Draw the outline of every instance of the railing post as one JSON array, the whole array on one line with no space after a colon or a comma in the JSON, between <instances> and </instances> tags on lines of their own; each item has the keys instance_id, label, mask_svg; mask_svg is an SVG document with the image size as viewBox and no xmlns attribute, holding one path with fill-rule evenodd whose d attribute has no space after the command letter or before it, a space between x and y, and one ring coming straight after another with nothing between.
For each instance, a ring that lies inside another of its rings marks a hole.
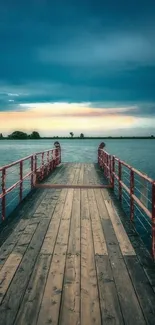
<instances>
[{"instance_id":1,"label":"railing post","mask_svg":"<svg viewBox=\"0 0 155 325\"><path fill-rule=\"evenodd\" d=\"M56 148L56 165L59 165L61 161L61 147L57 147L59 148Z\"/></svg>"},{"instance_id":2,"label":"railing post","mask_svg":"<svg viewBox=\"0 0 155 325\"><path fill-rule=\"evenodd\" d=\"M104 175L106 178L106 155L104 151L103 152L103 163Z\"/></svg>"},{"instance_id":3,"label":"railing post","mask_svg":"<svg viewBox=\"0 0 155 325\"><path fill-rule=\"evenodd\" d=\"M44 176L44 151L42 154L42 171L41 172L42 176L41 176L43 180Z\"/></svg>"},{"instance_id":4,"label":"railing post","mask_svg":"<svg viewBox=\"0 0 155 325\"><path fill-rule=\"evenodd\" d=\"M56 163L56 167L58 164L58 149L56 147L55 152Z\"/></svg>"},{"instance_id":5,"label":"railing post","mask_svg":"<svg viewBox=\"0 0 155 325\"><path fill-rule=\"evenodd\" d=\"M155 182L153 182L152 187L152 253L154 260L155 258Z\"/></svg>"},{"instance_id":6,"label":"railing post","mask_svg":"<svg viewBox=\"0 0 155 325\"><path fill-rule=\"evenodd\" d=\"M98 147L98 163L101 168L100 159L100 149Z\"/></svg>"},{"instance_id":7,"label":"railing post","mask_svg":"<svg viewBox=\"0 0 155 325\"><path fill-rule=\"evenodd\" d=\"M50 170L52 171L54 167L53 160L53 150L51 151L50 164Z\"/></svg>"},{"instance_id":8,"label":"railing post","mask_svg":"<svg viewBox=\"0 0 155 325\"><path fill-rule=\"evenodd\" d=\"M103 150L99 149L99 164L100 168L104 169L103 168L104 160L103 161L104 157L104 153Z\"/></svg>"},{"instance_id":9,"label":"railing post","mask_svg":"<svg viewBox=\"0 0 155 325\"><path fill-rule=\"evenodd\" d=\"M35 157L34 168L34 172L35 176L34 177L34 183L36 183L37 179L37 156L35 153Z\"/></svg>"},{"instance_id":10,"label":"railing post","mask_svg":"<svg viewBox=\"0 0 155 325\"><path fill-rule=\"evenodd\" d=\"M106 155L106 176L108 179L108 163L109 159L107 158L109 158L107 154Z\"/></svg>"},{"instance_id":11,"label":"railing post","mask_svg":"<svg viewBox=\"0 0 155 325\"><path fill-rule=\"evenodd\" d=\"M56 148L55 150L56 158L56 166L59 165L59 156L60 150L59 152L60 148Z\"/></svg>"},{"instance_id":12,"label":"railing post","mask_svg":"<svg viewBox=\"0 0 155 325\"><path fill-rule=\"evenodd\" d=\"M5 184L6 176L6 170L7 169L3 168L2 173L2 195L3 193L2 201L2 220L4 220L6 216L6 198L5 194L6 190Z\"/></svg>"},{"instance_id":13,"label":"railing post","mask_svg":"<svg viewBox=\"0 0 155 325\"><path fill-rule=\"evenodd\" d=\"M59 165L61 162L61 147L60 145L59 152Z\"/></svg>"},{"instance_id":14,"label":"railing post","mask_svg":"<svg viewBox=\"0 0 155 325\"><path fill-rule=\"evenodd\" d=\"M110 185L112 183L111 178L112 180L111 169L111 155L109 155L109 177Z\"/></svg>"},{"instance_id":15,"label":"railing post","mask_svg":"<svg viewBox=\"0 0 155 325\"><path fill-rule=\"evenodd\" d=\"M122 177L122 165L120 159L119 161L118 170L119 184L119 200L122 201L122 187L121 183Z\"/></svg>"},{"instance_id":16,"label":"railing post","mask_svg":"<svg viewBox=\"0 0 155 325\"><path fill-rule=\"evenodd\" d=\"M49 154L49 150L47 153L47 174L49 174L50 170L50 163Z\"/></svg>"},{"instance_id":17,"label":"railing post","mask_svg":"<svg viewBox=\"0 0 155 325\"><path fill-rule=\"evenodd\" d=\"M106 178L108 178L108 167L107 169L108 163L108 156L109 155L105 154L105 166L106 166L105 170L106 174Z\"/></svg>"},{"instance_id":18,"label":"railing post","mask_svg":"<svg viewBox=\"0 0 155 325\"><path fill-rule=\"evenodd\" d=\"M114 179L115 167L115 158L116 157L112 156L112 162L111 160L112 165L112 169L111 167L112 171L112 185L111 183L113 190L114 188L114 183L115 177Z\"/></svg>"},{"instance_id":19,"label":"railing post","mask_svg":"<svg viewBox=\"0 0 155 325\"><path fill-rule=\"evenodd\" d=\"M134 172L131 167L130 174L130 220L133 221L134 215L134 200L132 196L134 193Z\"/></svg>"},{"instance_id":20,"label":"railing post","mask_svg":"<svg viewBox=\"0 0 155 325\"><path fill-rule=\"evenodd\" d=\"M20 164L20 203L22 201L23 187L23 162L21 159Z\"/></svg>"},{"instance_id":21,"label":"railing post","mask_svg":"<svg viewBox=\"0 0 155 325\"><path fill-rule=\"evenodd\" d=\"M106 157L106 161L107 171L107 178L108 180L109 172L109 167L108 169L109 165L109 155L107 153Z\"/></svg>"},{"instance_id":22,"label":"railing post","mask_svg":"<svg viewBox=\"0 0 155 325\"><path fill-rule=\"evenodd\" d=\"M110 156L108 154L107 157L107 179L108 179L110 175L109 163L110 159L109 161Z\"/></svg>"},{"instance_id":23,"label":"railing post","mask_svg":"<svg viewBox=\"0 0 155 325\"><path fill-rule=\"evenodd\" d=\"M33 188L34 184L34 158L35 157L31 156L31 174L32 172L31 177L31 190Z\"/></svg>"}]
</instances>

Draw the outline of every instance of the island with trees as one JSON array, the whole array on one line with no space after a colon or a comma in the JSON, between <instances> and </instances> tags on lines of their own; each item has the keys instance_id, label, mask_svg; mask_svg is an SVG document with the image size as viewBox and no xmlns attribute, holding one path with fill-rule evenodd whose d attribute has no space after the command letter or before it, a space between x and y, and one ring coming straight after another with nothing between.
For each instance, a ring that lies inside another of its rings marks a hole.
<instances>
[{"instance_id":1,"label":"island with trees","mask_svg":"<svg viewBox=\"0 0 155 325\"><path fill-rule=\"evenodd\" d=\"M75 136L73 132L69 132L69 136L55 136L41 137L38 131L34 131L30 134L28 134L22 131L14 131L14 132L10 134L7 136L3 136L2 132L1 134L0 132L0 140L32 140L51 139L73 139L71 140L76 139L123 139L155 139L155 137L154 135L148 136L95 136L85 136L84 133L79 134L79 136Z\"/></svg>"}]
</instances>

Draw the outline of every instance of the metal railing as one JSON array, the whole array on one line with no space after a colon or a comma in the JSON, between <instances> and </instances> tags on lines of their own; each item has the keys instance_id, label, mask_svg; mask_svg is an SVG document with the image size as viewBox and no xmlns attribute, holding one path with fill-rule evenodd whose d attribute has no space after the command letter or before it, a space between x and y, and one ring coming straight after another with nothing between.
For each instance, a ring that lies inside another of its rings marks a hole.
<instances>
[{"instance_id":1,"label":"metal railing","mask_svg":"<svg viewBox=\"0 0 155 325\"><path fill-rule=\"evenodd\" d=\"M105 178L108 179L109 183L117 196L123 207L125 211L130 217L131 222L134 222L136 229L140 234L142 238L148 247L149 248L151 247L153 258L155 258L155 180L148 177L148 176L137 170L125 162L110 154L103 149L99 147L98 152L98 163L101 168L103 168Z\"/></svg>"},{"instance_id":2,"label":"metal railing","mask_svg":"<svg viewBox=\"0 0 155 325\"><path fill-rule=\"evenodd\" d=\"M55 148L47 151L39 152L19 160L7 165L0 167L1 186L0 197L0 222L5 220L5 219L15 208L33 188L35 185L36 181L43 180L52 170L56 168L56 166L60 164L61 160L61 148Z\"/></svg>"}]
</instances>

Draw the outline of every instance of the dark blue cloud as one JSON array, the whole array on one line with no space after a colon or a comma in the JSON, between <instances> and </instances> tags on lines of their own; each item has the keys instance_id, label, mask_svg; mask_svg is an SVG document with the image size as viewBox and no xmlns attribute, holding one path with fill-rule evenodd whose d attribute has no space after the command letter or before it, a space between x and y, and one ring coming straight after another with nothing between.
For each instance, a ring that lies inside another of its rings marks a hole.
<instances>
[{"instance_id":1,"label":"dark blue cloud","mask_svg":"<svg viewBox=\"0 0 155 325\"><path fill-rule=\"evenodd\" d=\"M80 102L105 103L114 102L116 106L139 103L138 115L149 115L154 114L155 92L155 4L154 0L120 1L122 0L105 2L97 0L62 1L40 0L22 1L1 0L0 5L1 18L0 25L0 111L20 109L19 103L38 102L53 102L57 101ZM7 93L19 94L19 96L11 96Z\"/></svg>"}]
</instances>

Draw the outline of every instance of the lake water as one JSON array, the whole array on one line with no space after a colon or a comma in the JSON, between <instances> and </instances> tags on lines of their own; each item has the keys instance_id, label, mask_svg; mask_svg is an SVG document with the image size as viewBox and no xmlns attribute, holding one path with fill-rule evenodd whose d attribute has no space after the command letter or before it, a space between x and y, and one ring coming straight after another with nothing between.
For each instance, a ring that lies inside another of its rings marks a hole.
<instances>
[{"instance_id":1,"label":"lake water","mask_svg":"<svg viewBox=\"0 0 155 325\"><path fill-rule=\"evenodd\" d=\"M142 140L132 140L128 139L126 140L105 140L106 146L106 150L110 153L115 155L128 163L134 167L145 173L149 176L155 179L155 140L146 139ZM4 165L17 160L31 154L35 152L42 151L53 148L54 140L2 140L0 143L0 166ZM60 141L62 149L62 162L97 162L97 152L98 146L102 140L84 140L81 139L77 140L71 139L73 140L62 140Z\"/></svg>"}]
</instances>

